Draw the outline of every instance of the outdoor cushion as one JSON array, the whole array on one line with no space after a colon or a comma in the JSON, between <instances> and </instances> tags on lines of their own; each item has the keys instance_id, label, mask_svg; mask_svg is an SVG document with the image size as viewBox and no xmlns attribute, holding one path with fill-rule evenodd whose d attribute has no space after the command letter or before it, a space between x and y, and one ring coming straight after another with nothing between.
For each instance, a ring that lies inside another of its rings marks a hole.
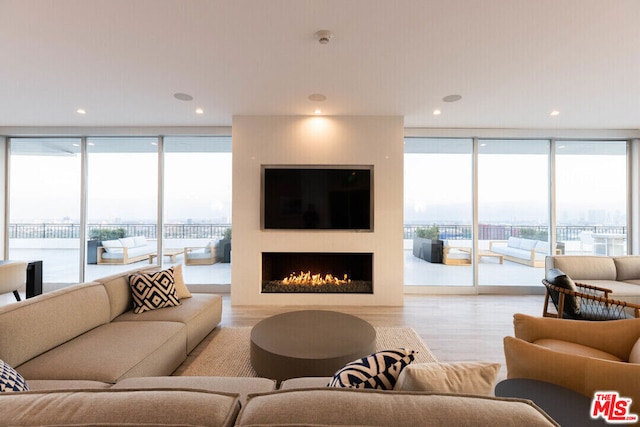
<instances>
[{"instance_id":1,"label":"outdoor cushion","mask_svg":"<svg viewBox=\"0 0 640 427\"><path fill-rule=\"evenodd\" d=\"M102 245L105 249L107 253L123 253L123 247L122 243L118 240L104 240L106 241L102 241Z\"/></svg>"},{"instance_id":2,"label":"outdoor cushion","mask_svg":"<svg viewBox=\"0 0 640 427\"><path fill-rule=\"evenodd\" d=\"M133 238L134 237L126 237L124 238L120 238L119 240L124 247L133 247L135 246L135 242Z\"/></svg>"}]
</instances>

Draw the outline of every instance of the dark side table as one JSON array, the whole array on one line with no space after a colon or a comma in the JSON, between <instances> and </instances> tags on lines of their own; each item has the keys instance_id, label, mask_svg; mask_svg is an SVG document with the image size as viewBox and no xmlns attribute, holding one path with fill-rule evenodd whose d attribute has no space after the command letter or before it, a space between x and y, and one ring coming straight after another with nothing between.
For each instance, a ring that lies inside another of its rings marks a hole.
<instances>
[{"instance_id":1,"label":"dark side table","mask_svg":"<svg viewBox=\"0 0 640 427\"><path fill-rule=\"evenodd\" d=\"M527 399L532 401L563 427L608 426L602 419L593 420L590 416L591 399L574 391L546 382L528 379L507 379L498 383L495 388L495 395L499 397L510 397Z\"/></svg>"}]
</instances>

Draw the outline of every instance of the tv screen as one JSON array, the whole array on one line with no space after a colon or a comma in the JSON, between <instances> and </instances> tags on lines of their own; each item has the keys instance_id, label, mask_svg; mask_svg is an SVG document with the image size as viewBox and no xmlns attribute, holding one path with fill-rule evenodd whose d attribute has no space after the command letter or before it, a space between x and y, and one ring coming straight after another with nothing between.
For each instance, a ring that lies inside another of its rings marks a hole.
<instances>
[{"instance_id":1,"label":"tv screen","mask_svg":"<svg viewBox=\"0 0 640 427\"><path fill-rule=\"evenodd\" d=\"M263 228L268 229L312 229L335 230L372 230L372 172L371 167L359 167L332 168L318 167L297 168L289 167L263 167Z\"/></svg>"}]
</instances>

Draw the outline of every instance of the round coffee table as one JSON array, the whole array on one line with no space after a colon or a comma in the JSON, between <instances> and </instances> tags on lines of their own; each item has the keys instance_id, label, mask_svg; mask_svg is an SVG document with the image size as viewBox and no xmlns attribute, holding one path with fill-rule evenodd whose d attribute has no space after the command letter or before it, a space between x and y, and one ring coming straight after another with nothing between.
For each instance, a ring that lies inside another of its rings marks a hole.
<instances>
[{"instance_id":1,"label":"round coffee table","mask_svg":"<svg viewBox=\"0 0 640 427\"><path fill-rule=\"evenodd\" d=\"M368 322L354 316L333 311L319 310L304 310L284 313L267 318L255 325L251 332L250 360L258 375L280 381L291 378L310 376L330 376L347 363L375 352L376 342L376 331Z\"/></svg>"}]
</instances>

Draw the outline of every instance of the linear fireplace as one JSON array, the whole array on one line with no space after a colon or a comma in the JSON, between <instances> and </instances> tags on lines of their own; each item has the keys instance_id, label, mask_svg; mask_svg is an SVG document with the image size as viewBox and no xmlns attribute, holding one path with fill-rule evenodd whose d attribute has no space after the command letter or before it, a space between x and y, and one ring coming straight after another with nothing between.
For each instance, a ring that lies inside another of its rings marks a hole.
<instances>
[{"instance_id":1,"label":"linear fireplace","mask_svg":"<svg viewBox=\"0 0 640 427\"><path fill-rule=\"evenodd\" d=\"M262 252L262 293L356 293L373 294L373 289L373 253L328 253L306 252Z\"/></svg>"}]
</instances>

